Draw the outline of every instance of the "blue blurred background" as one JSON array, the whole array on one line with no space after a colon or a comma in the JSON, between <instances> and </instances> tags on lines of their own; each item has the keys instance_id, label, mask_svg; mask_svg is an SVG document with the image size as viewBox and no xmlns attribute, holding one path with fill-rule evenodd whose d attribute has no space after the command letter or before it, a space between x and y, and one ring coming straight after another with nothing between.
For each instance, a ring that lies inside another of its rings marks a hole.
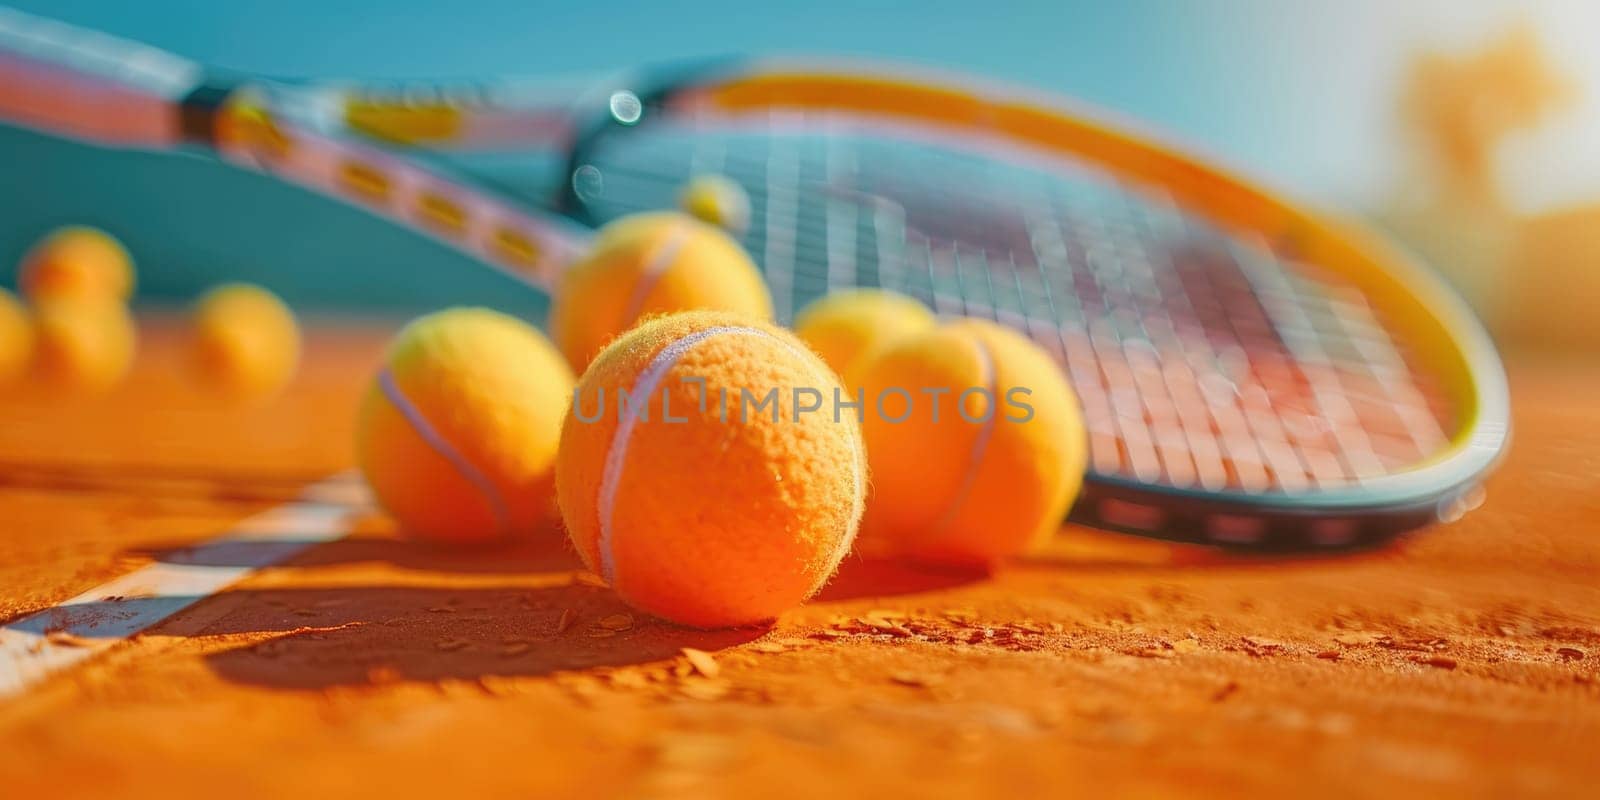
<instances>
[{"instance_id":1,"label":"blue blurred background","mask_svg":"<svg viewBox=\"0 0 1600 800\"><path fill-rule=\"evenodd\" d=\"M1175 136L1257 177L1325 205L1361 211L1381 203L1398 173L1394 109L1404 68L1418 48L1470 42L1524 14L1548 34L1553 52L1570 54L1589 73L1598 13L1592 3L1322 2L1136 0L1117 3L1022 0L1002 4L817 0L789 5L742 2L656 3L425 2L416 0L233 2L16 0L15 8L160 47L206 64L279 76L475 78L500 74L578 73L689 57L743 53L845 54L926 64L1065 93ZM333 201L208 161L173 155L106 151L0 125L0 280L9 285L14 264L33 239L59 223L98 224L126 240L141 266L141 302L182 302L218 279L252 280L271 286L299 305L408 309L475 301L522 312L536 301L530 293L442 246ZM1600 161L1574 149L1551 175L1569 176Z\"/></svg>"}]
</instances>

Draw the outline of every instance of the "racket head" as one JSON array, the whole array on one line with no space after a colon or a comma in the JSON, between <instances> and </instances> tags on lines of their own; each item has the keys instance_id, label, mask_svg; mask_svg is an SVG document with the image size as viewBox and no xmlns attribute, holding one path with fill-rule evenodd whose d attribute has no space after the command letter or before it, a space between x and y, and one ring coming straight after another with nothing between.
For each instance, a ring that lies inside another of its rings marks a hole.
<instances>
[{"instance_id":1,"label":"racket head","mask_svg":"<svg viewBox=\"0 0 1600 800\"><path fill-rule=\"evenodd\" d=\"M1092 464L1074 520L1154 537L1258 549L1297 550L1360 547L1462 512L1481 498L1478 486L1508 442L1508 401L1503 370L1488 337L1470 311L1439 279L1388 245L1348 225L1317 215L1147 135L1130 133L1053 97L936 75L852 62L720 62L617 84L603 113L580 125L557 206L593 226L635 211L672 207L681 184L697 174L718 172L748 191L753 214L742 240L765 270L781 319L827 291L848 286L883 286L917 296L943 315L983 315L1028 333L1061 361L1083 402Z\"/></svg>"}]
</instances>

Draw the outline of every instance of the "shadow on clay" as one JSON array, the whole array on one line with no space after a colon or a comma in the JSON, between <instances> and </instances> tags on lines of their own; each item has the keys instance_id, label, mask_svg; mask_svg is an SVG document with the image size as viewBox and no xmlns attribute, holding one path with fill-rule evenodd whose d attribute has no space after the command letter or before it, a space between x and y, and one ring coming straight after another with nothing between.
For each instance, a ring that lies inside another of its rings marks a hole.
<instances>
[{"instance_id":1,"label":"shadow on clay","mask_svg":"<svg viewBox=\"0 0 1600 800\"><path fill-rule=\"evenodd\" d=\"M363 563L382 563L417 571L492 574L533 573L581 569L581 563L558 523L552 522L525 538L479 545L446 545L395 537L385 521L375 516L354 515L349 521L350 534L332 541L309 542L289 534L258 538L231 538L199 543L145 546L128 554L170 564L222 567L253 567L269 564L299 567L316 567Z\"/></svg>"},{"instance_id":2,"label":"shadow on clay","mask_svg":"<svg viewBox=\"0 0 1600 800\"><path fill-rule=\"evenodd\" d=\"M1070 525L1065 527L1038 551L1019 560L1019 564L1058 569L1065 573L1082 574L1138 574L1219 571L1285 570L1298 566L1325 566L1331 564L1357 564L1392 560L1404 553L1406 537L1357 548L1332 549L1324 551L1288 552L1255 551L1167 541Z\"/></svg>"},{"instance_id":3,"label":"shadow on clay","mask_svg":"<svg viewBox=\"0 0 1600 800\"><path fill-rule=\"evenodd\" d=\"M245 685L307 689L392 682L546 675L554 672L636 664L672 658L684 647L717 650L760 638L768 627L705 631L677 627L629 609L611 590L561 576L582 569L579 560L556 529L513 544L482 548L446 548L400 539L358 524L350 537L307 547L279 563L299 568L376 562L431 574L550 574L560 586L449 587L397 585L238 589L203 598L146 632L151 635L216 639L202 659L219 677ZM1277 569L1307 558L1251 556L1151 542L1119 542L1119 538L1083 546L1051 547L1021 564L1069 572L1144 572L1201 569ZM988 580L988 571L942 568L852 554L814 601L823 603L937 592ZM193 598L119 598L67 607L10 623L14 627L105 637L133 633L117 629L118 622L187 605ZM190 546L148 548L139 552L164 563L226 567L261 565L306 544L287 535L272 539L229 540ZM249 643L222 649L228 637L249 636ZM1384 558L1391 550L1363 554L1356 559Z\"/></svg>"},{"instance_id":4,"label":"shadow on clay","mask_svg":"<svg viewBox=\"0 0 1600 800\"><path fill-rule=\"evenodd\" d=\"M628 608L612 591L580 582L550 587L415 587L391 585L363 587L238 589L207 597L145 631L144 635L208 640L202 660L220 677L236 683L275 688L309 689L382 683L544 675L561 671L636 664L672 658L684 647L716 650L753 640L768 632L764 626L702 632L661 622ZM8 627L46 635L58 631L87 638L129 635L122 621L165 612L194 598L157 597L116 599L65 606L11 623ZM218 650L229 638L249 635L250 643Z\"/></svg>"},{"instance_id":5,"label":"shadow on clay","mask_svg":"<svg viewBox=\"0 0 1600 800\"><path fill-rule=\"evenodd\" d=\"M853 552L842 561L836 574L819 592L811 602L835 602L877 597L902 596L941 591L987 580L990 572L983 569L967 569L918 564L878 557L867 557Z\"/></svg>"}]
</instances>

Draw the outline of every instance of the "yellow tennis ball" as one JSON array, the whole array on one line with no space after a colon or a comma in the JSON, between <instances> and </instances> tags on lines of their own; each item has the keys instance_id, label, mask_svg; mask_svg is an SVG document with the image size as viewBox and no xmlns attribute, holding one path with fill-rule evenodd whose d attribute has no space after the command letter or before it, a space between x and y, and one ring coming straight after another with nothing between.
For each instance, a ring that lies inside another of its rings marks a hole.
<instances>
[{"instance_id":1,"label":"yellow tennis ball","mask_svg":"<svg viewBox=\"0 0 1600 800\"><path fill-rule=\"evenodd\" d=\"M23 294L35 302L54 297L88 297L126 302L133 291L134 273L132 261L127 251L115 238L100 230L82 226L69 226L53 231L33 247L25 257L19 272L19 286Z\"/></svg>"},{"instance_id":2,"label":"yellow tennis ball","mask_svg":"<svg viewBox=\"0 0 1600 800\"><path fill-rule=\"evenodd\" d=\"M611 339L631 328L644 316L696 309L736 311L765 320L772 318L772 299L758 271L740 245L722 231L678 212L636 214L613 222L600 230L590 254L565 272L552 304L550 323L551 333L575 371L580 372Z\"/></svg>"},{"instance_id":3,"label":"yellow tennis ball","mask_svg":"<svg viewBox=\"0 0 1600 800\"><path fill-rule=\"evenodd\" d=\"M59 388L95 392L110 388L126 376L133 362L137 345L137 330L131 314L120 302L107 298L61 296L44 299L34 306L34 369L46 382Z\"/></svg>"},{"instance_id":4,"label":"yellow tennis ball","mask_svg":"<svg viewBox=\"0 0 1600 800\"><path fill-rule=\"evenodd\" d=\"M721 175L699 175L687 182L679 197L680 207L686 212L703 221L734 233L741 233L748 227L751 210L748 194L739 184Z\"/></svg>"},{"instance_id":5,"label":"yellow tennis ball","mask_svg":"<svg viewBox=\"0 0 1600 800\"><path fill-rule=\"evenodd\" d=\"M935 316L927 307L913 298L884 289L861 288L834 292L807 305L795 318L794 331L838 373L847 385L854 384L854 367L876 351L899 339L932 329L937 323Z\"/></svg>"},{"instance_id":6,"label":"yellow tennis ball","mask_svg":"<svg viewBox=\"0 0 1600 800\"><path fill-rule=\"evenodd\" d=\"M236 283L215 287L202 296L191 313L190 356L192 370L204 383L232 396L243 398L259 397L279 390L292 376L298 364L300 349L300 333L293 313L276 295L258 286Z\"/></svg>"},{"instance_id":7,"label":"yellow tennis ball","mask_svg":"<svg viewBox=\"0 0 1600 800\"><path fill-rule=\"evenodd\" d=\"M923 561L981 565L1026 551L1058 527L1081 485L1088 452L1079 405L1060 369L1043 350L1013 330L985 321L960 319L890 345L863 368L862 388L866 397L864 433L874 482L863 529L863 546L889 550Z\"/></svg>"},{"instance_id":8,"label":"yellow tennis ball","mask_svg":"<svg viewBox=\"0 0 1600 800\"><path fill-rule=\"evenodd\" d=\"M409 535L438 542L473 543L524 535L537 529L552 509L554 464L563 416L571 397L573 377L564 360L540 332L517 319L487 309L459 308L433 313L413 321L397 335L361 405L355 448L359 467L379 503Z\"/></svg>"},{"instance_id":9,"label":"yellow tennis ball","mask_svg":"<svg viewBox=\"0 0 1600 800\"><path fill-rule=\"evenodd\" d=\"M34 346L34 334L28 310L8 291L0 288L0 384L5 384L21 376L26 370L31 360Z\"/></svg>"},{"instance_id":10,"label":"yellow tennis ball","mask_svg":"<svg viewBox=\"0 0 1600 800\"><path fill-rule=\"evenodd\" d=\"M558 499L570 538L584 561L633 606L666 619L697 627L724 627L765 621L812 596L832 574L854 539L863 502L866 468L857 418L851 408L834 415L841 390L831 371L792 334L747 315L699 311L654 318L624 335L604 350L580 380L564 427L557 469Z\"/></svg>"}]
</instances>

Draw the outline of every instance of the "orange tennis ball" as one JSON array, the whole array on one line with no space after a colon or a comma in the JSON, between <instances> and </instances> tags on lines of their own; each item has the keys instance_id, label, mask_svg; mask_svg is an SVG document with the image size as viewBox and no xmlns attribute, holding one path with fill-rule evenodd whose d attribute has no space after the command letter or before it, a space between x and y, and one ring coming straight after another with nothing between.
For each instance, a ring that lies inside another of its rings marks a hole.
<instances>
[{"instance_id":1,"label":"orange tennis ball","mask_svg":"<svg viewBox=\"0 0 1600 800\"><path fill-rule=\"evenodd\" d=\"M131 314L121 303L109 298L62 296L41 300L34 307L34 348L33 367L43 380L61 389L96 392L108 389L125 377L132 365L137 347L137 330Z\"/></svg>"},{"instance_id":2,"label":"orange tennis ball","mask_svg":"<svg viewBox=\"0 0 1600 800\"><path fill-rule=\"evenodd\" d=\"M31 320L26 308L8 291L0 288L0 384L5 384L21 376L26 370L32 357L34 338Z\"/></svg>"},{"instance_id":3,"label":"orange tennis ball","mask_svg":"<svg viewBox=\"0 0 1600 800\"><path fill-rule=\"evenodd\" d=\"M986 321L961 319L894 343L864 366L862 385L866 398L864 433L874 481L863 528L863 546L896 552L920 560L958 564L984 564L1025 552L1058 527L1081 485L1087 458L1086 435L1077 401L1060 369L1047 353L1013 330Z\"/></svg>"},{"instance_id":4,"label":"orange tennis ball","mask_svg":"<svg viewBox=\"0 0 1600 800\"><path fill-rule=\"evenodd\" d=\"M19 272L19 286L23 294L35 302L56 297L90 298L126 302L133 291L134 269L129 253L115 238L100 230L82 226L69 226L53 231L33 247L25 257Z\"/></svg>"},{"instance_id":5,"label":"orange tennis ball","mask_svg":"<svg viewBox=\"0 0 1600 800\"><path fill-rule=\"evenodd\" d=\"M693 178L686 184L679 198L680 207L686 212L703 221L736 234L744 231L749 225L751 210L748 194L739 184L722 175L701 175Z\"/></svg>"},{"instance_id":6,"label":"orange tennis ball","mask_svg":"<svg viewBox=\"0 0 1600 800\"><path fill-rule=\"evenodd\" d=\"M733 626L765 621L812 596L832 574L854 539L863 502L866 468L857 419L850 409L835 417L836 392L842 392L832 372L792 334L746 315L701 311L654 318L621 337L603 351L579 381L573 407L564 425L557 469L558 500L570 537L583 560L633 606L666 619L697 627Z\"/></svg>"},{"instance_id":7,"label":"orange tennis ball","mask_svg":"<svg viewBox=\"0 0 1600 800\"><path fill-rule=\"evenodd\" d=\"M936 326L938 320L927 307L913 298L884 289L860 288L834 292L807 305L795 318L794 331L838 373L847 385L854 383L857 365L885 346L902 338L929 330Z\"/></svg>"},{"instance_id":8,"label":"orange tennis ball","mask_svg":"<svg viewBox=\"0 0 1600 800\"><path fill-rule=\"evenodd\" d=\"M575 371L581 372L602 347L646 316L695 309L735 311L770 321L773 303L757 269L740 246L722 230L677 212L635 214L611 223L601 230L589 255L566 271L553 300L550 321L551 333Z\"/></svg>"},{"instance_id":9,"label":"orange tennis ball","mask_svg":"<svg viewBox=\"0 0 1600 800\"><path fill-rule=\"evenodd\" d=\"M226 284L209 290L195 305L191 319L191 366L197 377L205 384L237 398L261 397L277 391L291 378L298 364L300 349L300 333L293 313L276 295L260 287L247 284Z\"/></svg>"},{"instance_id":10,"label":"orange tennis ball","mask_svg":"<svg viewBox=\"0 0 1600 800\"><path fill-rule=\"evenodd\" d=\"M433 313L413 321L396 336L361 406L356 435L357 463L377 500L407 534L432 541L456 543L484 542L534 532L549 515L553 498L553 472L562 419L571 397L573 377L564 360L540 332L517 319L487 309L459 308Z\"/></svg>"}]
</instances>

